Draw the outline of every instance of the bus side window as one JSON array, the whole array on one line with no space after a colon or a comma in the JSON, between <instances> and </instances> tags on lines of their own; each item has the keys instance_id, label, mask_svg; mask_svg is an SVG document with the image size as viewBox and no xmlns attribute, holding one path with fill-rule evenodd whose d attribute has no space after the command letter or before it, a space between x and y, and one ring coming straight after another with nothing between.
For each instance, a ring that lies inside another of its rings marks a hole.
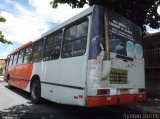
<instances>
[{"instance_id":1,"label":"bus side window","mask_svg":"<svg viewBox=\"0 0 160 119\"><path fill-rule=\"evenodd\" d=\"M84 54L86 50L87 37L88 31L88 21L84 21L86 22L82 22L78 24L68 28L65 31L65 38L63 44L62 53L62 57L64 58L76 56L80 56Z\"/></svg>"},{"instance_id":2,"label":"bus side window","mask_svg":"<svg viewBox=\"0 0 160 119\"><path fill-rule=\"evenodd\" d=\"M10 56L9 66L12 66L13 58L13 54L11 55Z\"/></svg>"},{"instance_id":3,"label":"bus side window","mask_svg":"<svg viewBox=\"0 0 160 119\"><path fill-rule=\"evenodd\" d=\"M22 63L27 63L31 62L31 58L32 50L32 46L29 46L25 48L23 59Z\"/></svg>"},{"instance_id":4,"label":"bus side window","mask_svg":"<svg viewBox=\"0 0 160 119\"><path fill-rule=\"evenodd\" d=\"M42 60L43 46L44 40L41 40L39 41L34 44L33 45L33 57L32 58L33 62L40 62Z\"/></svg>"},{"instance_id":5,"label":"bus side window","mask_svg":"<svg viewBox=\"0 0 160 119\"><path fill-rule=\"evenodd\" d=\"M16 65L17 63L18 52L17 51L14 55L13 60L13 65Z\"/></svg>"},{"instance_id":6,"label":"bus side window","mask_svg":"<svg viewBox=\"0 0 160 119\"><path fill-rule=\"evenodd\" d=\"M24 49L20 50L19 52L17 64L22 64L24 52Z\"/></svg>"},{"instance_id":7,"label":"bus side window","mask_svg":"<svg viewBox=\"0 0 160 119\"><path fill-rule=\"evenodd\" d=\"M10 56L11 56L10 54L7 58L7 62L6 63L8 67L10 63Z\"/></svg>"},{"instance_id":8,"label":"bus side window","mask_svg":"<svg viewBox=\"0 0 160 119\"><path fill-rule=\"evenodd\" d=\"M55 33L54 33L47 37L46 42L44 53L44 59L45 61L50 60L58 59L60 55L60 51L62 38L62 31L59 32Z\"/></svg>"}]
</instances>

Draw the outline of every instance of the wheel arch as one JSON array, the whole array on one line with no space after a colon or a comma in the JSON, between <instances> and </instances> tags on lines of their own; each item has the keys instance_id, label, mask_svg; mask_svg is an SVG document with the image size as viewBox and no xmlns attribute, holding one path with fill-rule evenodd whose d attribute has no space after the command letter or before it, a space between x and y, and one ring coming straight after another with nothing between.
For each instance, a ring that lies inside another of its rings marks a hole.
<instances>
[{"instance_id":1,"label":"wheel arch","mask_svg":"<svg viewBox=\"0 0 160 119\"><path fill-rule=\"evenodd\" d=\"M41 103L41 86L40 79L39 75L36 74L32 76L30 84L30 88L31 100L34 104L38 104Z\"/></svg>"},{"instance_id":2,"label":"wheel arch","mask_svg":"<svg viewBox=\"0 0 160 119\"><path fill-rule=\"evenodd\" d=\"M10 74L8 73L6 78L5 81L8 82L8 78L10 81Z\"/></svg>"},{"instance_id":3,"label":"wheel arch","mask_svg":"<svg viewBox=\"0 0 160 119\"><path fill-rule=\"evenodd\" d=\"M36 74L32 76L30 84L30 90L31 92L31 87L34 81L37 80L40 82L40 78L38 74Z\"/></svg>"}]
</instances>

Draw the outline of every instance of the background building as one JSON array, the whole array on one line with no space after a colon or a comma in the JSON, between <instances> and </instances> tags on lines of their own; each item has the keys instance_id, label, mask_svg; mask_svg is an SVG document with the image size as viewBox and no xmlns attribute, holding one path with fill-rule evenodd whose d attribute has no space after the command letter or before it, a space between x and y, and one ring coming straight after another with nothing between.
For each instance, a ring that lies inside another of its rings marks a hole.
<instances>
[{"instance_id":1,"label":"background building","mask_svg":"<svg viewBox=\"0 0 160 119\"><path fill-rule=\"evenodd\" d=\"M147 93L149 97L158 98L160 98L160 32L156 33L145 36L143 42L144 46L144 50L145 66L145 77L146 87Z\"/></svg>"},{"instance_id":2,"label":"background building","mask_svg":"<svg viewBox=\"0 0 160 119\"><path fill-rule=\"evenodd\" d=\"M5 60L4 59L0 59L0 76L4 75L5 67Z\"/></svg>"}]
</instances>

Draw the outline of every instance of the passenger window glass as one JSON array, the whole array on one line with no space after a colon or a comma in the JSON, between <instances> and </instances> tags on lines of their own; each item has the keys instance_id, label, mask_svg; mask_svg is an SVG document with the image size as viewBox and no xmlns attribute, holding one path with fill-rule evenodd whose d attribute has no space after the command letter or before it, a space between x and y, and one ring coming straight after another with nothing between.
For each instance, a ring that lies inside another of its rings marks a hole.
<instances>
[{"instance_id":1,"label":"passenger window glass","mask_svg":"<svg viewBox=\"0 0 160 119\"><path fill-rule=\"evenodd\" d=\"M8 66L10 62L10 56L11 55L7 56L7 64L6 62L7 66Z\"/></svg>"},{"instance_id":2,"label":"passenger window glass","mask_svg":"<svg viewBox=\"0 0 160 119\"><path fill-rule=\"evenodd\" d=\"M76 35L76 26L74 26L70 27L70 28L66 30L65 35L65 40L68 41L75 39Z\"/></svg>"},{"instance_id":3,"label":"passenger window glass","mask_svg":"<svg viewBox=\"0 0 160 119\"><path fill-rule=\"evenodd\" d=\"M33 56L32 59L33 57L33 62L38 62L42 60L43 46L44 41L43 40L36 42L33 46Z\"/></svg>"},{"instance_id":4,"label":"passenger window glass","mask_svg":"<svg viewBox=\"0 0 160 119\"><path fill-rule=\"evenodd\" d=\"M69 42L71 43L67 43L63 44L63 52L62 57L71 57L72 55L72 51L73 47L72 49L73 44L72 46L73 42Z\"/></svg>"},{"instance_id":5,"label":"passenger window glass","mask_svg":"<svg viewBox=\"0 0 160 119\"><path fill-rule=\"evenodd\" d=\"M44 60L46 61L47 60L51 60L58 59L60 55L60 51L62 38L62 32L58 32L58 33L51 34L51 35L47 37L46 42L44 54Z\"/></svg>"},{"instance_id":6,"label":"passenger window glass","mask_svg":"<svg viewBox=\"0 0 160 119\"><path fill-rule=\"evenodd\" d=\"M78 25L77 24L76 37L77 38L82 37L87 35L88 31L88 21L82 23Z\"/></svg>"},{"instance_id":7,"label":"passenger window glass","mask_svg":"<svg viewBox=\"0 0 160 119\"><path fill-rule=\"evenodd\" d=\"M73 54L72 55L74 56L81 55L85 53L86 46L86 42L87 42L86 38L81 38L83 39L77 40L75 41L73 45Z\"/></svg>"},{"instance_id":8,"label":"passenger window glass","mask_svg":"<svg viewBox=\"0 0 160 119\"><path fill-rule=\"evenodd\" d=\"M15 55L10 55L9 67L10 65L11 67L13 60L13 56Z\"/></svg>"},{"instance_id":9,"label":"passenger window glass","mask_svg":"<svg viewBox=\"0 0 160 119\"><path fill-rule=\"evenodd\" d=\"M24 63L28 63L32 61L32 46L28 46L30 47L26 47L24 53L24 58L22 59L23 61L22 62Z\"/></svg>"},{"instance_id":10,"label":"passenger window glass","mask_svg":"<svg viewBox=\"0 0 160 119\"><path fill-rule=\"evenodd\" d=\"M24 50L25 49L23 49L19 51L18 60L18 62L16 63L21 64L23 60Z\"/></svg>"},{"instance_id":11,"label":"passenger window glass","mask_svg":"<svg viewBox=\"0 0 160 119\"><path fill-rule=\"evenodd\" d=\"M53 45L57 45L56 44L61 42L62 38L62 33L56 33L58 34L53 34L48 37L46 43L46 48L52 47Z\"/></svg>"},{"instance_id":12,"label":"passenger window glass","mask_svg":"<svg viewBox=\"0 0 160 119\"><path fill-rule=\"evenodd\" d=\"M17 61L18 53L15 53L13 59L13 65L16 65L17 63Z\"/></svg>"},{"instance_id":13,"label":"passenger window glass","mask_svg":"<svg viewBox=\"0 0 160 119\"><path fill-rule=\"evenodd\" d=\"M83 55L85 53L86 49L87 38L88 30L88 21L84 21L86 22L83 22L79 24L73 26L67 29L66 28L65 34L65 38L63 44L62 53L62 57L65 58L70 57ZM72 29L75 28L75 32L72 32L72 36L76 36L74 37L70 37L70 40L68 40L68 31L69 33L71 28Z\"/></svg>"},{"instance_id":14,"label":"passenger window glass","mask_svg":"<svg viewBox=\"0 0 160 119\"><path fill-rule=\"evenodd\" d=\"M42 41L35 43L33 46L33 52L37 52L42 51L43 47L43 41Z\"/></svg>"}]
</instances>

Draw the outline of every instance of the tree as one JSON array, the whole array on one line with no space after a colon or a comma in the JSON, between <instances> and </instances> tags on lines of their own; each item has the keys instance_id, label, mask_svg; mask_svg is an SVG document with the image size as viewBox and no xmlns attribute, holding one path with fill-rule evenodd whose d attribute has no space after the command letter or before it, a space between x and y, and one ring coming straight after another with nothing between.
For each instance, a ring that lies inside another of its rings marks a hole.
<instances>
[{"instance_id":1,"label":"tree","mask_svg":"<svg viewBox=\"0 0 160 119\"><path fill-rule=\"evenodd\" d=\"M8 40L4 39L4 34L3 36L2 31L0 31L0 42L4 43L5 44L12 44L12 42ZM0 16L0 22L5 22L7 20L5 18Z\"/></svg>"},{"instance_id":2,"label":"tree","mask_svg":"<svg viewBox=\"0 0 160 119\"><path fill-rule=\"evenodd\" d=\"M0 75L1 77L3 73L3 69L1 68L0 68Z\"/></svg>"},{"instance_id":3,"label":"tree","mask_svg":"<svg viewBox=\"0 0 160 119\"><path fill-rule=\"evenodd\" d=\"M49 3L51 4L53 8L57 8L58 7L58 3L62 4L65 3L69 4L72 8L82 8L85 4L89 4L90 6L95 4L100 5L101 5L108 8L109 10L113 10L125 17L129 19L134 23L140 27L142 29L143 33L146 33L146 25L149 25L151 28L156 29L160 27L160 16L157 12L157 9L160 4L160 0L53 0Z\"/></svg>"}]
</instances>

